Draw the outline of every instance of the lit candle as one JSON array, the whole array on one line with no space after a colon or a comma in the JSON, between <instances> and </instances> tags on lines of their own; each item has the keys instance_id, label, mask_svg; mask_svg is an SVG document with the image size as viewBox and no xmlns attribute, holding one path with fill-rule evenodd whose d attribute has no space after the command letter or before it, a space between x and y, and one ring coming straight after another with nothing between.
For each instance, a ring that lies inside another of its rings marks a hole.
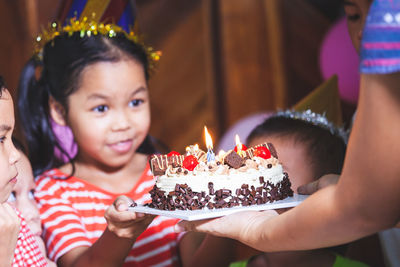
<instances>
[{"instance_id":1,"label":"lit candle","mask_svg":"<svg viewBox=\"0 0 400 267\"><path fill-rule=\"evenodd\" d=\"M245 152L243 150L243 146L238 135L236 133L235 138L236 144L237 154L243 157L244 155L245 157Z\"/></svg>"},{"instance_id":2,"label":"lit candle","mask_svg":"<svg viewBox=\"0 0 400 267\"><path fill-rule=\"evenodd\" d=\"M208 132L206 125L204 128L205 132L206 145L208 150L207 153L207 163L215 161L215 155L212 149L213 149L213 146L212 139L209 133Z\"/></svg>"}]
</instances>

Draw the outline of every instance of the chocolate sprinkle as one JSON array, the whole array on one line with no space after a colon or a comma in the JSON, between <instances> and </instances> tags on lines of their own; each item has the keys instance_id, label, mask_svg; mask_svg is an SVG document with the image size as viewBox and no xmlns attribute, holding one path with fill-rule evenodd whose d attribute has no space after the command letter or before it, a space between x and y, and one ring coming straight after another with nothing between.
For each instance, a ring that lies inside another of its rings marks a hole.
<instances>
[{"instance_id":1,"label":"chocolate sprinkle","mask_svg":"<svg viewBox=\"0 0 400 267\"><path fill-rule=\"evenodd\" d=\"M245 184L235 190L236 196L232 195L231 191L227 189L219 189L215 191L212 182L209 183L209 195L205 192L193 192L191 188L186 184L177 184L175 187L175 191L169 192L166 194L155 185L150 192L152 202L146 206L163 210L196 210L206 208L210 209L240 206L259 205L283 199L290 196L293 196L293 192L290 188L291 184L289 179L287 173L284 173L284 179L276 185L270 183L269 181L261 183L259 187L255 188L252 186L249 190L249 186ZM211 197L215 193L215 197Z\"/></svg>"}]
</instances>

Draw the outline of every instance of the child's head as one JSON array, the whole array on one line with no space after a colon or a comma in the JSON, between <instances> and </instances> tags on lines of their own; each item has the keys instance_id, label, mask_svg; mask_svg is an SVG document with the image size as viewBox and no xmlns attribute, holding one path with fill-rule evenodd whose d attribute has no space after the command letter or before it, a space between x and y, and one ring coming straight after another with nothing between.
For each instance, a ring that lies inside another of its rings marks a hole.
<instances>
[{"instance_id":1,"label":"child's head","mask_svg":"<svg viewBox=\"0 0 400 267\"><path fill-rule=\"evenodd\" d=\"M27 222L30 229L35 235L40 236L42 231L38 207L36 202L34 198L35 186L33 174L31 166L29 160L24 153L25 153L24 149L21 143L17 139L12 139L16 147L20 152L21 158L16 165L18 172L17 178L17 182L15 186L8 199L8 202L20 211Z\"/></svg>"},{"instance_id":2,"label":"child's head","mask_svg":"<svg viewBox=\"0 0 400 267\"><path fill-rule=\"evenodd\" d=\"M76 160L87 160L108 168L117 168L124 165L129 158L136 152L147 136L150 125L150 119L149 96L147 86L149 58L146 49L123 32L117 32L112 34L86 34L82 36L80 32L70 32L60 31L60 35L47 42L43 48L42 71L39 80L35 79L35 63L32 59L28 64L21 78L20 86L19 105L21 119L27 140L32 166L36 175L48 168L59 166L63 163L54 156L54 147L63 150L52 130L50 118L60 125L66 125L70 127L74 135L75 140L78 145L78 153Z\"/></svg>"},{"instance_id":3,"label":"child's head","mask_svg":"<svg viewBox=\"0 0 400 267\"><path fill-rule=\"evenodd\" d=\"M349 34L353 44L357 51L359 53L361 42L362 32L365 22L372 0L344 0L344 7L346 15L347 22Z\"/></svg>"},{"instance_id":4,"label":"child's head","mask_svg":"<svg viewBox=\"0 0 400 267\"><path fill-rule=\"evenodd\" d=\"M292 189L296 192L298 186L311 182L324 174L333 173L339 174L343 164L346 146L344 139L325 128L302 120L279 115L272 116L266 119L263 123L259 125L252 131L247 139L247 145L253 146L267 141L273 144L276 148L280 162L288 173L292 183Z\"/></svg>"},{"instance_id":5,"label":"child's head","mask_svg":"<svg viewBox=\"0 0 400 267\"><path fill-rule=\"evenodd\" d=\"M15 124L13 103L11 95L4 85L2 78L0 76L0 203L6 202L14 187L17 181L17 171L16 164L20 158L20 154L15 147L12 141L12 134Z\"/></svg>"}]
</instances>

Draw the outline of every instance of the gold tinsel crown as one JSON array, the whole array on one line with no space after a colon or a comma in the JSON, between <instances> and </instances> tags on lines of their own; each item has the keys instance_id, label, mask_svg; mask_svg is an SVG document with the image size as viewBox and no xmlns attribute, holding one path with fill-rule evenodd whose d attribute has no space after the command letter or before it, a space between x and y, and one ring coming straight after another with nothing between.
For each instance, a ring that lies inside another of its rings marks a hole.
<instances>
[{"instance_id":1,"label":"gold tinsel crown","mask_svg":"<svg viewBox=\"0 0 400 267\"><path fill-rule=\"evenodd\" d=\"M161 55L161 51L156 51L151 47L145 46L139 36L132 31L127 32L117 25L112 23L108 24L105 24L92 19L91 20L86 17L81 18L83 19L78 20L75 18L71 18L68 25L63 26L62 27L60 23L54 22L49 25L48 29L43 29L42 33L37 36L35 42L35 54L41 61L42 57L42 52L45 45L50 42L53 42L56 37L62 35L60 34L67 33L69 37L75 33L79 32L81 38L99 34L106 37L111 38L115 37L120 33L124 34L127 39L133 42L141 45L145 48L149 61L149 67L152 68L154 67L156 62L160 59Z\"/></svg>"}]
</instances>

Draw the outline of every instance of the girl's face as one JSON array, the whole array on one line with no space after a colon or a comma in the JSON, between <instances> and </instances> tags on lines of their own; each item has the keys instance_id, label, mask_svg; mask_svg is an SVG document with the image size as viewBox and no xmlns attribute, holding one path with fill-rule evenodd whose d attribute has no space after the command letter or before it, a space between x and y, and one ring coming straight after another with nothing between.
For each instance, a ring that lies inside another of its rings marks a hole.
<instances>
[{"instance_id":1,"label":"girl's face","mask_svg":"<svg viewBox=\"0 0 400 267\"><path fill-rule=\"evenodd\" d=\"M288 173L291 183L291 187L294 192L297 192L297 188L300 186L314 181L314 176L311 164L311 161L308 156L306 146L299 142L295 142L294 138L288 137L267 136L263 137L258 137L251 141L248 145L251 146L257 145L262 143L269 142L273 144L277 151L280 163L282 164L284 170Z\"/></svg>"},{"instance_id":2,"label":"girl's face","mask_svg":"<svg viewBox=\"0 0 400 267\"><path fill-rule=\"evenodd\" d=\"M17 171L16 164L20 158L20 154L15 147L12 141L12 134L14 127L15 122L14 117L14 111L12 98L8 90L3 90L0 99L0 203L6 202L17 181Z\"/></svg>"},{"instance_id":3,"label":"girl's face","mask_svg":"<svg viewBox=\"0 0 400 267\"><path fill-rule=\"evenodd\" d=\"M100 62L86 67L82 73L78 90L68 97L68 113L65 118L73 133L78 146L77 161L108 168L119 168L130 162L136 151L147 135L150 127L150 116L149 95L143 66L134 60L122 60L117 62Z\"/></svg>"},{"instance_id":4,"label":"girl's face","mask_svg":"<svg viewBox=\"0 0 400 267\"><path fill-rule=\"evenodd\" d=\"M8 202L19 210L22 214L27 222L29 227L34 235L40 236L42 231L41 226L38 207L36 202L34 198L35 185L34 180L32 169L29 161L27 157L21 152L21 158L17 165L18 174L17 178L18 180L8 200Z\"/></svg>"},{"instance_id":5,"label":"girl's face","mask_svg":"<svg viewBox=\"0 0 400 267\"><path fill-rule=\"evenodd\" d=\"M344 10L345 10L349 34L353 44L358 53L360 50L361 40L362 36L362 32L369 9L372 0L344 0Z\"/></svg>"}]
</instances>

